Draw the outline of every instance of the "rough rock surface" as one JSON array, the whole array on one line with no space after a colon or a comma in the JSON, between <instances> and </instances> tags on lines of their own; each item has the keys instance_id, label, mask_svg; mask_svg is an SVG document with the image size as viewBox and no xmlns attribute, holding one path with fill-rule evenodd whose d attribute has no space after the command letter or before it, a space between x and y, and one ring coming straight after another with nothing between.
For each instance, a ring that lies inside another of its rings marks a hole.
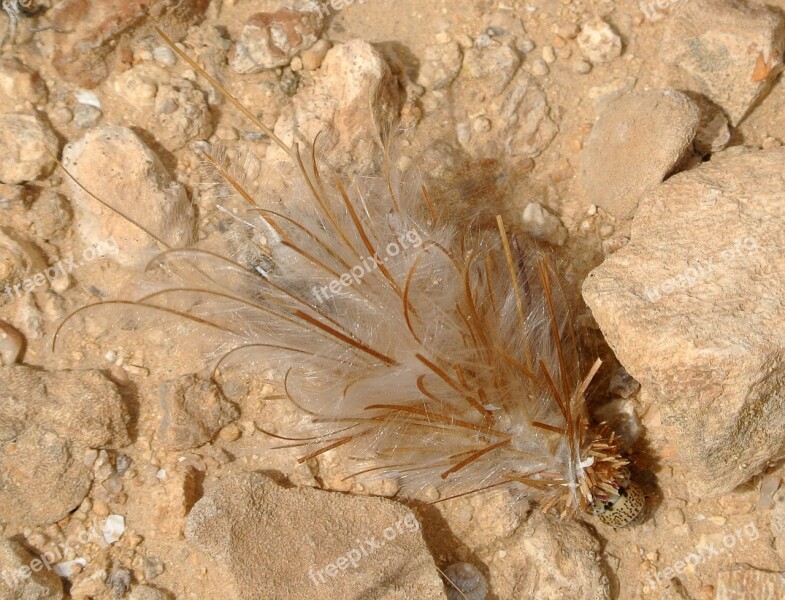
<instances>
[{"instance_id":1,"label":"rough rock surface","mask_svg":"<svg viewBox=\"0 0 785 600\"><path fill-rule=\"evenodd\" d=\"M577 42L582 54L593 64L606 63L620 56L622 51L622 42L620 37L613 29L610 25L601 19L597 18L584 24L579 35L577 37Z\"/></svg>"},{"instance_id":2,"label":"rough rock surface","mask_svg":"<svg viewBox=\"0 0 785 600\"><path fill-rule=\"evenodd\" d=\"M0 593L4 600L60 600L64 597L62 583L59 577L51 570L51 566L45 564L38 557L34 557L15 541L0 538Z\"/></svg>"},{"instance_id":3,"label":"rough rock surface","mask_svg":"<svg viewBox=\"0 0 785 600\"><path fill-rule=\"evenodd\" d=\"M128 216L171 246L188 245L193 235L193 210L182 185L171 180L159 158L137 135L127 128L108 125L92 129L80 140L67 145L63 152L63 163L82 186L94 193L99 193L102 201L124 215ZM158 246L149 235L109 208L89 196L74 183L74 207L80 235L86 245L99 244L113 236L121 250L114 259L123 265L143 266Z\"/></svg>"},{"instance_id":4,"label":"rough rock surface","mask_svg":"<svg viewBox=\"0 0 785 600\"><path fill-rule=\"evenodd\" d=\"M609 104L593 127L581 157L581 175L582 183L592 203L606 210L618 219L625 220L632 217L644 192L660 183L691 148L700 120L700 110L687 96L675 90L653 90L627 94Z\"/></svg>"},{"instance_id":5,"label":"rough rock surface","mask_svg":"<svg viewBox=\"0 0 785 600\"><path fill-rule=\"evenodd\" d=\"M783 67L783 51L785 47L785 20L781 14L765 6L729 0L689 0L669 17L662 46L663 59L670 64L671 85L680 89L688 89L705 95L725 110L734 126L744 119L753 105L767 92Z\"/></svg>"},{"instance_id":6,"label":"rough rock surface","mask_svg":"<svg viewBox=\"0 0 785 600\"><path fill-rule=\"evenodd\" d=\"M600 545L582 524L572 521L564 521L535 511L524 525L517 529L515 534L501 542L500 546L480 553L487 562L491 577L491 586L495 594L503 598L584 598L594 600L606 600L611 597L608 577L603 571L600 558Z\"/></svg>"},{"instance_id":7,"label":"rough rock surface","mask_svg":"<svg viewBox=\"0 0 785 600\"><path fill-rule=\"evenodd\" d=\"M15 184L39 179L49 174L54 166L59 144L55 135L48 123L37 113L0 113L0 145L3 149L0 159L0 181L4 183Z\"/></svg>"},{"instance_id":8,"label":"rough rock surface","mask_svg":"<svg viewBox=\"0 0 785 600\"><path fill-rule=\"evenodd\" d=\"M190 375L162 384L161 393L161 409L163 414L160 429L161 442L168 448L175 450L182 450L196 447L206 443L213 439L220 429L237 419L240 414L237 407L225 399L219 388L212 382Z\"/></svg>"},{"instance_id":9,"label":"rough rock surface","mask_svg":"<svg viewBox=\"0 0 785 600\"><path fill-rule=\"evenodd\" d=\"M535 78L520 67L521 61L518 51L508 43L494 42L482 48L470 48L465 52L462 69L455 83L456 105L462 108L456 113L458 140L471 155L483 157L507 154L515 156L537 157L549 144L557 133L557 127L550 115L550 109L544 92Z\"/></svg>"},{"instance_id":10,"label":"rough rock surface","mask_svg":"<svg viewBox=\"0 0 785 600\"><path fill-rule=\"evenodd\" d=\"M300 52L309 48L318 40L323 24L323 16L317 11L298 11L287 9L281 9L274 13L258 13L253 15L246 21L239 39L232 49L229 58L229 64L236 72L244 74L255 73L264 70L288 65L293 57Z\"/></svg>"},{"instance_id":11,"label":"rough rock surface","mask_svg":"<svg viewBox=\"0 0 785 600\"><path fill-rule=\"evenodd\" d=\"M122 37L144 23L149 16L175 39L184 32L188 25L201 17L209 4L208 0L195 0L183 3L175 0L139 0L132 2L65 0L54 7L50 15L55 29L58 33L53 63L61 77L89 89L95 87L108 76L112 55L122 54L123 49L128 49L129 41Z\"/></svg>"},{"instance_id":12,"label":"rough rock surface","mask_svg":"<svg viewBox=\"0 0 785 600\"><path fill-rule=\"evenodd\" d=\"M227 474L195 505L188 518L186 536L190 543L220 561L232 573L238 598L251 600L263 597L269 600L303 600L317 597L323 600L341 600L369 595L386 600L414 597L423 600L446 598L441 581L421 536L417 519L406 507L385 499L344 495L305 488L285 489L261 473ZM284 548L270 541L289 539Z\"/></svg>"},{"instance_id":13,"label":"rough rock surface","mask_svg":"<svg viewBox=\"0 0 785 600\"><path fill-rule=\"evenodd\" d=\"M212 132L213 128L205 94L192 82L184 78L172 77L166 69L154 63L143 62L122 73L111 81L112 86L117 95L130 105L130 109L125 116L127 123L156 133L156 139L169 151L174 151L194 140L207 139Z\"/></svg>"},{"instance_id":14,"label":"rough rock surface","mask_svg":"<svg viewBox=\"0 0 785 600\"><path fill-rule=\"evenodd\" d=\"M125 406L114 385L97 372L44 372L21 366L0 368L0 472L0 521L19 527L50 523L63 517L83 500L91 484L91 465L84 461L88 448L123 446L130 442L127 430L129 417Z\"/></svg>"},{"instance_id":15,"label":"rough rock surface","mask_svg":"<svg viewBox=\"0 0 785 600\"><path fill-rule=\"evenodd\" d=\"M320 148L326 148L324 157L335 166L348 166L359 171L367 170L378 139L378 124L391 123L401 107L397 83L384 57L368 41L352 40L332 48L327 54L312 87L306 88L294 96L292 105L283 110L274 128L275 134L288 144L299 139L312 143L320 133ZM281 153L274 150L268 157L281 157Z\"/></svg>"},{"instance_id":16,"label":"rough rock surface","mask_svg":"<svg viewBox=\"0 0 785 600\"><path fill-rule=\"evenodd\" d=\"M785 597L785 580L781 573L741 567L735 570L722 572L718 575L715 590L714 600L736 600L743 597L758 600L775 600Z\"/></svg>"},{"instance_id":17,"label":"rough rock surface","mask_svg":"<svg viewBox=\"0 0 785 600\"><path fill-rule=\"evenodd\" d=\"M47 88L40 76L18 59L13 57L0 58L0 99L4 108L15 103L27 101L36 105L44 103L47 98Z\"/></svg>"},{"instance_id":18,"label":"rough rock surface","mask_svg":"<svg viewBox=\"0 0 785 600\"><path fill-rule=\"evenodd\" d=\"M645 401L661 409L663 434L676 447L691 470L691 490L701 497L726 493L753 476L785 448L781 433L785 427L784 363L785 341L785 309L780 299L785 296L785 217L781 208L785 202L785 148L761 152L728 152L692 171L676 175L644 198L633 223L631 242L590 274L584 285L584 297L612 348L629 373L643 384Z\"/></svg>"}]
</instances>

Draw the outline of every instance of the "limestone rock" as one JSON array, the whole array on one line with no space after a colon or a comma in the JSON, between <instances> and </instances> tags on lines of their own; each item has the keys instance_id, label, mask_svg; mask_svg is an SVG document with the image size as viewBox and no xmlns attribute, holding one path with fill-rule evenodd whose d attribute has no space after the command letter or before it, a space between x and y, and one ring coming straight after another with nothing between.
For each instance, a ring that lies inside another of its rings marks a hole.
<instances>
[{"instance_id":1,"label":"limestone rock","mask_svg":"<svg viewBox=\"0 0 785 600\"><path fill-rule=\"evenodd\" d=\"M88 447L76 443L72 444L53 433L36 426L25 428L12 442L5 442L0 449L0 521L17 529L29 526L48 524L61 519L78 506L86 496L91 484L91 469L85 465L84 457Z\"/></svg>"},{"instance_id":2,"label":"limestone rock","mask_svg":"<svg viewBox=\"0 0 785 600\"><path fill-rule=\"evenodd\" d=\"M477 157L498 156L506 154L515 156L536 157L550 144L558 129L551 117L546 96L534 77L520 68L521 61L516 50L507 44L494 42L482 48L472 48L466 51L461 72L454 85L458 110L456 115L458 140L467 152ZM477 123L486 123L478 127Z\"/></svg>"},{"instance_id":3,"label":"limestone rock","mask_svg":"<svg viewBox=\"0 0 785 600\"><path fill-rule=\"evenodd\" d=\"M132 588L128 596L128 600L170 600L171 596L163 591L153 587L144 585L137 585Z\"/></svg>"},{"instance_id":4,"label":"limestone rock","mask_svg":"<svg viewBox=\"0 0 785 600\"><path fill-rule=\"evenodd\" d=\"M584 283L583 295L613 350L629 373L642 384L642 403L657 406L662 416L661 436L678 449L692 476L692 491L701 497L725 494L754 475L785 448L782 432L785 428L785 367L782 359L785 336L785 222L782 207L785 202L785 148L758 152L724 152L696 169L676 175L645 196L632 223L631 242L592 272Z\"/></svg>"},{"instance_id":5,"label":"limestone rock","mask_svg":"<svg viewBox=\"0 0 785 600\"><path fill-rule=\"evenodd\" d=\"M0 159L0 182L14 184L41 179L50 173L54 167L59 145L57 138L48 123L37 113L0 113L0 145L3 149Z\"/></svg>"},{"instance_id":6,"label":"limestone rock","mask_svg":"<svg viewBox=\"0 0 785 600\"><path fill-rule=\"evenodd\" d=\"M152 21L176 40L186 32L188 26L201 18L209 4L209 0L196 0L185 2L174 0L138 0L134 2L116 2L112 0L102 0L91 2L80 0L65 0L56 5L49 14L54 28L62 34L58 36L52 63L59 75L64 79L89 89L94 88L106 78L109 72L109 64L114 54L132 47L135 40L130 34L137 28Z\"/></svg>"},{"instance_id":7,"label":"limestone rock","mask_svg":"<svg viewBox=\"0 0 785 600\"><path fill-rule=\"evenodd\" d=\"M6 539L0 539L0 588L3 592L2 599L7 600L36 600L40 599L57 600L64 598L62 583L60 579L52 570L51 565L46 564L39 557L34 557L15 541Z\"/></svg>"},{"instance_id":8,"label":"limestone rock","mask_svg":"<svg viewBox=\"0 0 785 600\"><path fill-rule=\"evenodd\" d=\"M194 213L183 186L171 180L165 168L155 153L131 129L107 125L90 130L81 140L67 145L63 152L63 163L83 186L94 193L99 193L102 201L135 221L173 247L187 246L192 238ZM89 196L74 184L73 200L78 232L86 245L99 244L112 237L122 250L113 258L123 265L141 267L159 250L155 241L138 227Z\"/></svg>"},{"instance_id":9,"label":"limestone rock","mask_svg":"<svg viewBox=\"0 0 785 600\"><path fill-rule=\"evenodd\" d=\"M183 450L200 446L212 440L223 427L236 420L240 415L239 409L225 398L218 387L211 381L203 380L191 374L175 380L164 383L161 390L161 406L163 414L160 427L160 435L163 446L173 450Z\"/></svg>"},{"instance_id":10,"label":"limestone rock","mask_svg":"<svg viewBox=\"0 0 785 600\"><path fill-rule=\"evenodd\" d=\"M714 600L735 600L739 598L753 598L757 600L776 600L785 597L785 580L780 573L746 567L718 573L716 582Z\"/></svg>"},{"instance_id":11,"label":"limestone rock","mask_svg":"<svg viewBox=\"0 0 785 600\"><path fill-rule=\"evenodd\" d=\"M725 110L734 126L739 124L758 100L764 96L783 67L783 51L785 47L785 20L782 15L765 6L729 0L689 0L668 18L662 49L663 60L671 66L669 85L702 93Z\"/></svg>"},{"instance_id":12,"label":"limestone rock","mask_svg":"<svg viewBox=\"0 0 785 600\"><path fill-rule=\"evenodd\" d=\"M618 219L626 220L632 217L643 193L659 184L673 169L691 148L700 120L700 110L687 96L675 90L652 90L647 92L629 93L610 103L595 124L583 150L581 165L581 180L591 202L609 212Z\"/></svg>"},{"instance_id":13,"label":"limestone rock","mask_svg":"<svg viewBox=\"0 0 785 600\"><path fill-rule=\"evenodd\" d=\"M17 363L20 358L25 346L25 340L23 335L15 328L10 324L0 320L0 367L10 365Z\"/></svg>"},{"instance_id":14,"label":"limestone rock","mask_svg":"<svg viewBox=\"0 0 785 600\"><path fill-rule=\"evenodd\" d=\"M577 38L577 42L582 54L593 64L606 63L620 56L622 51L622 44L621 39L609 24L601 19L597 18L584 24Z\"/></svg>"},{"instance_id":15,"label":"limestone rock","mask_svg":"<svg viewBox=\"0 0 785 600\"><path fill-rule=\"evenodd\" d=\"M292 58L300 52L309 48L317 41L323 27L323 16L317 11L299 11L283 8L274 13L256 13L247 20L240 36L229 55L229 63L233 70L241 74L256 73L264 70L288 65Z\"/></svg>"},{"instance_id":16,"label":"limestone rock","mask_svg":"<svg viewBox=\"0 0 785 600\"><path fill-rule=\"evenodd\" d=\"M191 80L171 76L168 70L156 64L147 62L138 64L112 79L112 87L119 97L130 105L129 110L124 116L126 123L131 126L135 125L154 132L156 140L168 150L172 152L184 147L193 140L202 140L208 138L213 130L212 118L210 114L205 94Z\"/></svg>"},{"instance_id":17,"label":"limestone rock","mask_svg":"<svg viewBox=\"0 0 785 600\"><path fill-rule=\"evenodd\" d=\"M539 203L531 202L524 209L522 217L525 230L533 237L538 240L544 241L552 245L559 246L563 245L567 239L568 233L565 227L557 217L543 208Z\"/></svg>"},{"instance_id":18,"label":"limestone rock","mask_svg":"<svg viewBox=\"0 0 785 600\"><path fill-rule=\"evenodd\" d=\"M610 598L609 578L603 572L600 556L600 545L582 524L575 521L563 520L534 511L528 521L516 531L514 535L502 541L501 546L505 552L493 547L479 551L478 555L486 561L491 576L490 583L495 595L500 598L532 598L539 599L562 598L584 598L594 600L606 600Z\"/></svg>"},{"instance_id":19,"label":"limestone rock","mask_svg":"<svg viewBox=\"0 0 785 600\"><path fill-rule=\"evenodd\" d=\"M377 124L393 122L399 114L401 103L397 82L383 56L368 42L355 39L336 46L329 50L317 74L313 85L300 91L294 96L292 105L284 108L274 128L276 135L288 143L302 138L311 144L320 133L320 149L324 152L323 157L335 168L350 167L360 172L375 168L372 159L379 135ZM276 160L284 157L275 149L267 156Z\"/></svg>"},{"instance_id":20,"label":"limestone rock","mask_svg":"<svg viewBox=\"0 0 785 600\"><path fill-rule=\"evenodd\" d=\"M415 597L420 600L445 599L444 589L431 557L418 531L419 523L414 514L400 504L381 498L352 496L306 488L286 489L261 473L225 474L196 504L188 517L186 536L190 543L225 565L233 578L237 599L304 600L317 597L321 600L340 600L372 594L375 599L394 600ZM284 547L270 541L282 539L290 540ZM299 534L292 538L292 530Z\"/></svg>"},{"instance_id":21,"label":"limestone rock","mask_svg":"<svg viewBox=\"0 0 785 600\"><path fill-rule=\"evenodd\" d=\"M431 45L425 48L423 64L419 78L420 84L435 90L443 89L449 86L459 73L462 61L462 54L460 46L454 41L449 41L444 43Z\"/></svg>"},{"instance_id":22,"label":"limestone rock","mask_svg":"<svg viewBox=\"0 0 785 600\"><path fill-rule=\"evenodd\" d=\"M97 372L42 371L22 366L0 367L0 517L0 521L12 523L16 527L51 523L63 517L83 500L91 482L91 468L84 461L88 448L119 447L129 443L127 409L114 385Z\"/></svg>"},{"instance_id":23,"label":"limestone rock","mask_svg":"<svg viewBox=\"0 0 785 600\"><path fill-rule=\"evenodd\" d=\"M6 107L15 103L28 102L37 105L45 103L47 98L47 87L39 75L15 57L5 57L0 60L0 99L2 106Z\"/></svg>"}]
</instances>

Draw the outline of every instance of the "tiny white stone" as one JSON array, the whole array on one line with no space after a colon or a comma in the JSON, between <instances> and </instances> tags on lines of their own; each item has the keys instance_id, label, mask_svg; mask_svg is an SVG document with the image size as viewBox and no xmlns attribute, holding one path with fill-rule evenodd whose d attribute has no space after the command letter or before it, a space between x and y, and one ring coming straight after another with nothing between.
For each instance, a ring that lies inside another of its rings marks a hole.
<instances>
[{"instance_id":1,"label":"tiny white stone","mask_svg":"<svg viewBox=\"0 0 785 600\"><path fill-rule=\"evenodd\" d=\"M75 575L77 571L76 566L84 567L88 564L85 558L77 558L76 559L56 564L52 567L54 571L58 576L67 578Z\"/></svg>"},{"instance_id":2,"label":"tiny white stone","mask_svg":"<svg viewBox=\"0 0 785 600\"><path fill-rule=\"evenodd\" d=\"M102 109L101 101L95 93L91 91L85 90L80 90L75 93L75 97L78 103L88 105L100 110Z\"/></svg>"},{"instance_id":3,"label":"tiny white stone","mask_svg":"<svg viewBox=\"0 0 785 600\"><path fill-rule=\"evenodd\" d=\"M108 516L103 529L103 535L104 539L107 543L111 544L119 540L125 532L125 521L124 516L113 514Z\"/></svg>"}]
</instances>

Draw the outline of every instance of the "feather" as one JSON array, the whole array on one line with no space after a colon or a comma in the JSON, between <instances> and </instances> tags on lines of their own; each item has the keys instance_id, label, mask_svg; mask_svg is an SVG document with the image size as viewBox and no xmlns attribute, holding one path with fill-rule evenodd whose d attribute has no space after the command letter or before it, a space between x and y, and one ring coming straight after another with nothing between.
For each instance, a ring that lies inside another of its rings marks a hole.
<instances>
[{"instance_id":1,"label":"feather","mask_svg":"<svg viewBox=\"0 0 785 600\"><path fill-rule=\"evenodd\" d=\"M582 362L568 297L560 285L552 255L529 240L508 234L500 216L494 228L482 227L477 220L453 222L439 211L417 173L396 173L391 142L384 144L384 167L379 177L343 176L321 169L314 145L289 147L160 31L171 48L220 91L253 123L283 149L298 173L285 197L271 199L252 192L239 171L218 152L206 155L207 164L239 200L239 205L221 204L231 230L227 252L195 247L165 249L147 268L159 275L157 288L132 302L138 308L181 318L193 328L211 328L221 341L212 347L211 372L217 381L232 364L261 365L277 373L283 393L306 416L295 430L268 434L284 447L299 448L301 463L331 452L340 452L353 464L352 478L360 482L395 476L403 496L416 496L425 488L438 488L442 500L503 486L567 515L580 510L601 512L627 491L629 474L617 440L606 429L590 427L585 393L601 362Z\"/></svg>"}]
</instances>

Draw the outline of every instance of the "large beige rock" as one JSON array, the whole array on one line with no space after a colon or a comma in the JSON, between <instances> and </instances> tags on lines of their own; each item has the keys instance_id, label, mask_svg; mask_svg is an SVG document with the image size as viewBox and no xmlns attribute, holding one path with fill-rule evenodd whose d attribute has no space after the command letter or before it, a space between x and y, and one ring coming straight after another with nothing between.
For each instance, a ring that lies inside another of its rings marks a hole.
<instances>
[{"instance_id":1,"label":"large beige rock","mask_svg":"<svg viewBox=\"0 0 785 600\"><path fill-rule=\"evenodd\" d=\"M63 518L85 498L92 482L92 465L85 460L90 448L120 447L129 443L128 428L130 417L123 401L115 386L98 372L47 372L21 366L0 367L0 523L9 524L15 529L51 523Z\"/></svg>"},{"instance_id":2,"label":"large beige rock","mask_svg":"<svg viewBox=\"0 0 785 600\"><path fill-rule=\"evenodd\" d=\"M737 125L749 112L756 102L766 94L783 66L783 50L785 46L785 21L782 15L765 6L733 0L691 0L680 3L679 9L668 17L662 49L662 58L671 66L669 84L680 89L686 89L703 94L724 109L729 117L732 125Z\"/></svg>"},{"instance_id":3,"label":"large beige rock","mask_svg":"<svg viewBox=\"0 0 785 600\"><path fill-rule=\"evenodd\" d=\"M584 283L583 294L605 336L627 371L643 385L643 403L655 406L661 412L662 436L675 445L689 468L693 493L703 496L724 494L753 476L785 448L785 360L785 166L785 148L766 152L727 152L693 170L676 175L645 196L632 225L631 242L592 272Z\"/></svg>"},{"instance_id":4,"label":"large beige rock","mask_svg":"<svg viewBox=\"0 0 785 600\"><path fill-rule=\"evenodd\" d=\"M173 247L187 246L193 238L194 212L182 185L172 180L157 155L131 129L109 125L93 128L82 139L67 145L63 152L63 164L82 186L100 198L101 202L89 196L79 185L73 184L73 201L78 231L86 245L100 245L109 239L114 239L121 250L112 258L123 265L142 267L160 248L147 232ZM131 223L129 218L134 220L140 227Z\"/></svg>"},{"instance_id":5,"label":"large beige rock","mask_svg":"<svg viewBox=\"0 0 785 600\"><path fill-rule=\"evenodd\" d=\"M691 148L700 120L700 109L685 95L677 90L665 89L627 94L609 104L595 124L583 150L581 174L582 183L592 203L603 208L618 219L632 218L642 193L662 182Z\"/></svg>"},{"instance_id":6,"label":"large beige rock","mask_svg":"<svg viewBox=\"0 0 785 600\"><path fill-rule=\"evenodd\" d=\"M251 600L262 598L269 600L344 600L348 598L372 597L379 600L402 600L413 597L419 600L445 599L444 588L421 535L419 521L408 508L387 499L353 496L304 488L286 489L261 473L228 474L216 482L203 498L193 507L186 524L186 537L194 546L210 555L226 567L233 577L236 598Z\"/></svg>"}]
</instances>

